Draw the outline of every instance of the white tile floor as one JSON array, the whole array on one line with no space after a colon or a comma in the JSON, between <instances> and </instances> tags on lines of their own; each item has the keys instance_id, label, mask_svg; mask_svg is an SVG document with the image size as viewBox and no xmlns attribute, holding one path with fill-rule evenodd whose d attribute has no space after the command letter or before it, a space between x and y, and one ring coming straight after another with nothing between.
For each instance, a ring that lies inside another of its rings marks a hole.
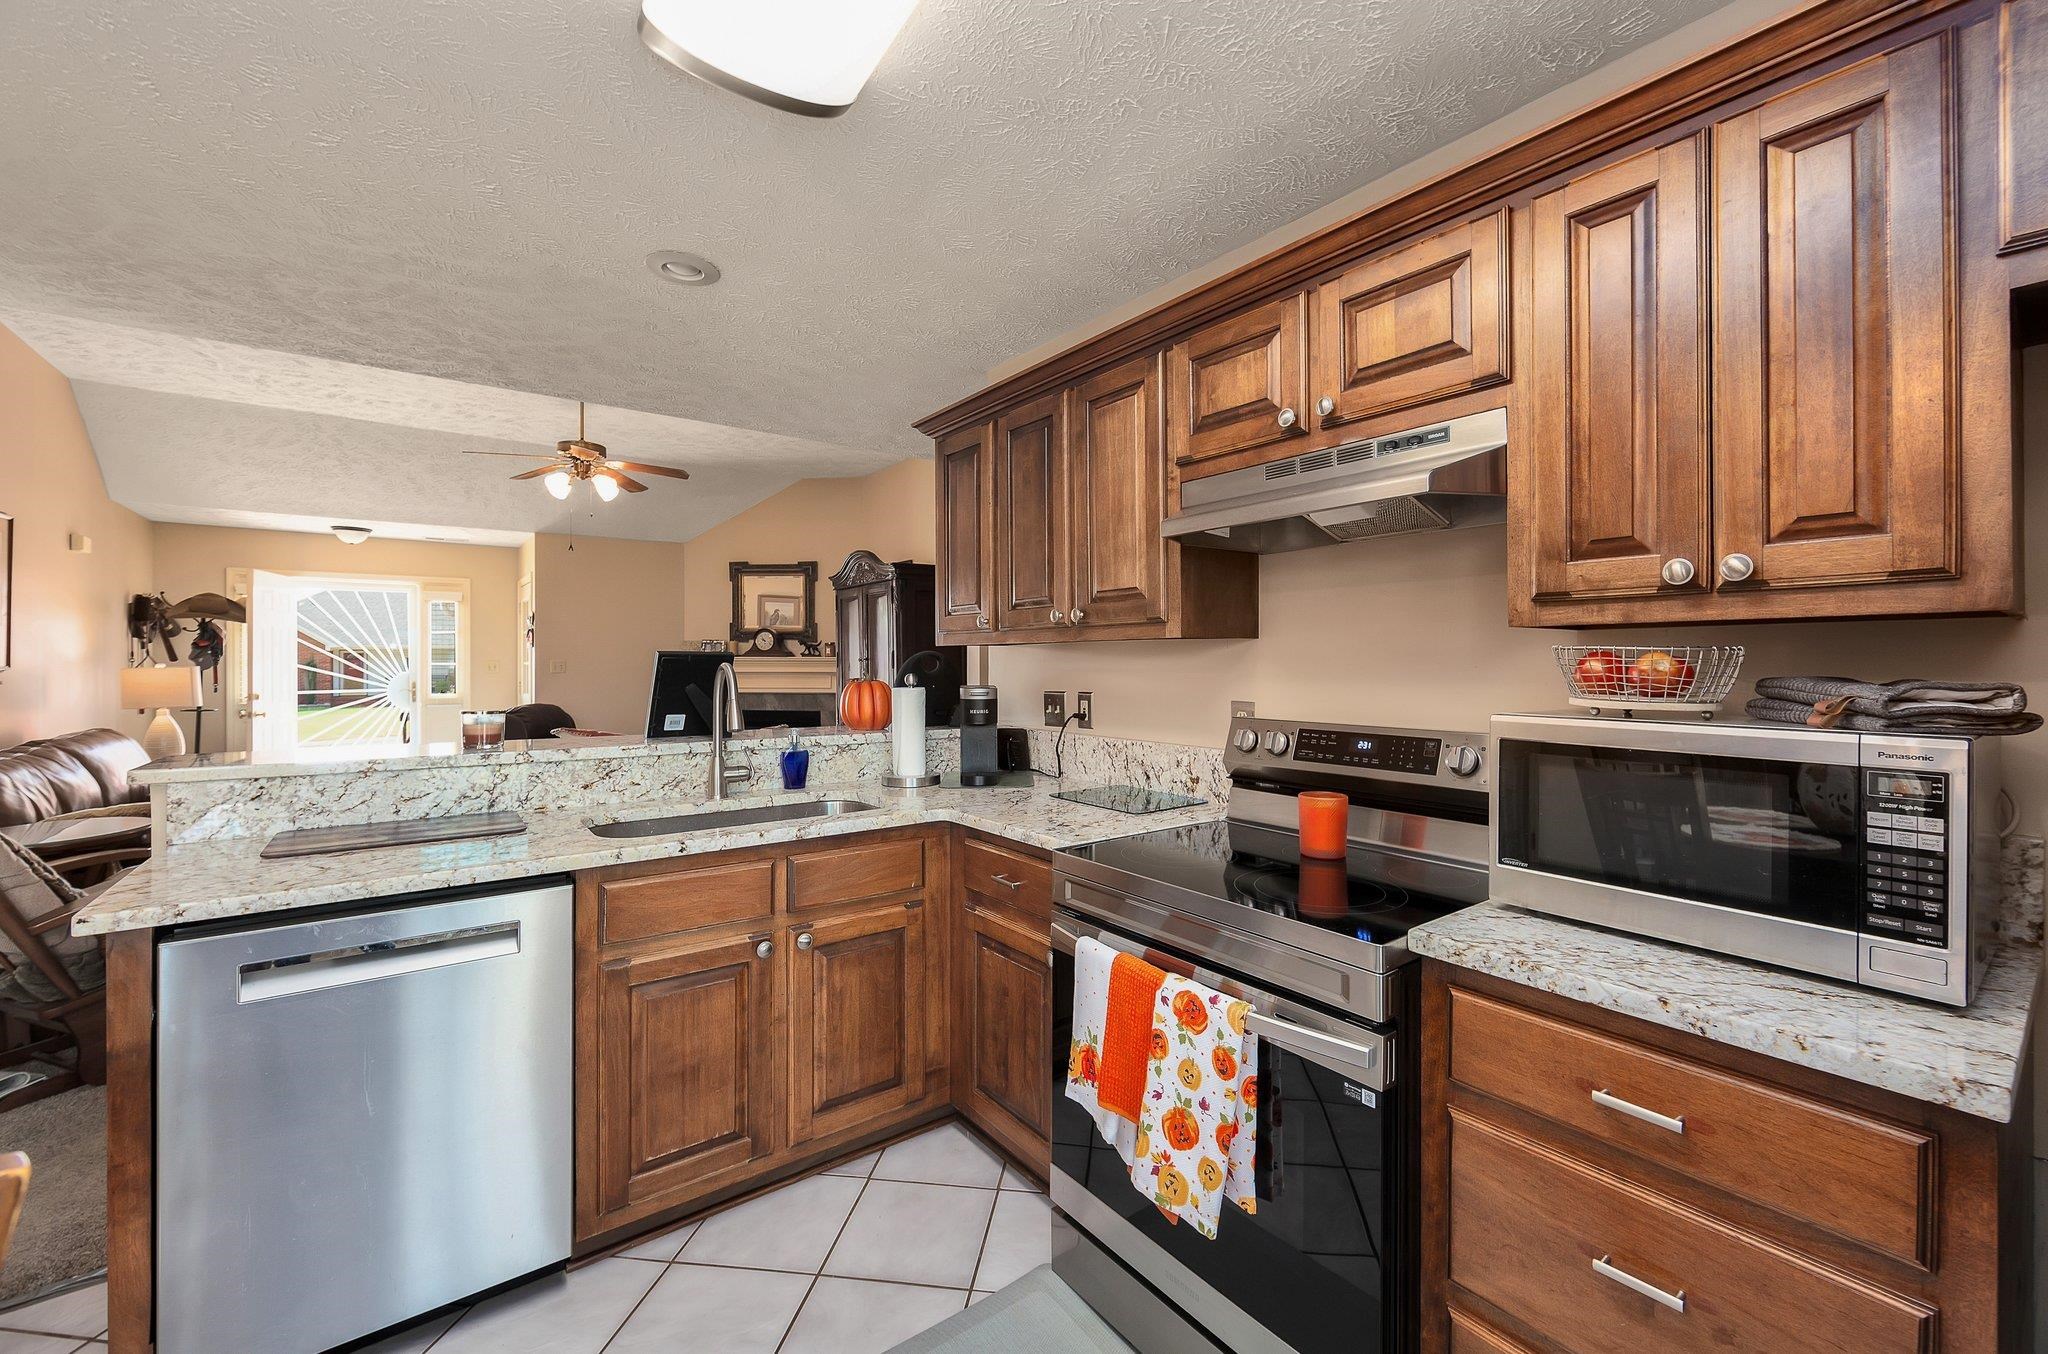
<instances>
[{"instance_id":1,"label":"white tile floor","mask_svg":"<svg viewBox=\"0 0 2048 1354\"><path fill-rule=\"evenodd\" d=\"M798 1180L697 1223L692 1221L612 1258L493 1297L462 1313L442 1315L361 1352L368 1354L631 1354L688 1349L734 1354L879 1354L1050 1259L1050 1210L1043 1194L957 1123L947 1123L865 1157ZM106 1354L105 1285L96 1284L0 1314L0 1354Z\"/></svg>"}]
</instances>

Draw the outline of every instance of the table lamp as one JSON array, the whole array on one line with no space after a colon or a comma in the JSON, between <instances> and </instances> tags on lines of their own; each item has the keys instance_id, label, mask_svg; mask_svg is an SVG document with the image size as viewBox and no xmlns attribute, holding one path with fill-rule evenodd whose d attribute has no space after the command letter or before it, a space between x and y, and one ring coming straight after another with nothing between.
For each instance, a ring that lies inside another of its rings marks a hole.
<instances>
[{"instance_id":1,"label":"table lamp","mask_svg":"<svg viewBox=\"0 0 2048 1354\"><path fill-rule=\"evenodd\" d=\"M190 666L124 667L120 679L121 705L145 710L155 707L155 716L141 739L142 746L154 761L184 754L188 748L182 730L170 714L171 708L190 709L199 707L203 701L200 669Z\"/></svg>"}]
</instances>

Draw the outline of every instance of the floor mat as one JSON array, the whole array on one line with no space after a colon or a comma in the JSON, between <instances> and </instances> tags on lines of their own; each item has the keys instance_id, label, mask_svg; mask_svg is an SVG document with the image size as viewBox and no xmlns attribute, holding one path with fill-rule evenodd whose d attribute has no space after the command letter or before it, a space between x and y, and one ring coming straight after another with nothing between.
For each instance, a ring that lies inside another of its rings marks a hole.
<instances>
[{"instance_id":1,"label":"floor mat","mask_svg":"<svg viewBox=\"0 0 2048 1354\"><path fill-rule=\"evenodd\" d=\"M0 1307L9 1306L105 1268L106 1259L106 1088L86 1085L0 1114L0 1151L24 1151L31 1160L31 1176L20 1225L0 1273Z\"/></svg>"},{"instance_id":2,"label":"floor mat","mask_svg":"<svg viewBox=\"0 0 2048 1354\"><path fill-rule=\"evenodd\" d=\"M1015 1282L893 1349L892 1354L1131 1354L1130 1348L1047 1266L1040 1266Z\"/></svg>"}]
</instances>

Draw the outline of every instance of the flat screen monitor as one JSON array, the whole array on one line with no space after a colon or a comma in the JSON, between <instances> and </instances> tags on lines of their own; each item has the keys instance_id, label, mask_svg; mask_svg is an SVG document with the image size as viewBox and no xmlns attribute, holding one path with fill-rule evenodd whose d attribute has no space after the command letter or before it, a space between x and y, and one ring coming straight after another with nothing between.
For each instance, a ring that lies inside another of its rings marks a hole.
<instances>
[{"instance_id":1,"label":"flat screen monitor","mask_svg":"<svg viewBox=\"0 0 2048 1354\"><path fill-rule=\"evenodd\" d=\"M707 737L711 734L713 686L719 666L732 664L732 654L702 651L659 651L655 660L646 735L650 739L685 737Z\"/></svg>"}]
</instances>

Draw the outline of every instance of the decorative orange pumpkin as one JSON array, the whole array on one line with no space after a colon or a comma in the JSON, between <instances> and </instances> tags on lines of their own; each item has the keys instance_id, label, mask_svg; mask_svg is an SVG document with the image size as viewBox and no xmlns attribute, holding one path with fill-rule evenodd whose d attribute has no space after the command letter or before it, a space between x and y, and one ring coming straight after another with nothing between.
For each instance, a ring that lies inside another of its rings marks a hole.
<instances>
[{"instance_id":1,"label":"decorative orange pumpkin","mask_svg":"<svg viewBox=\"0 0 2048 1354\"><path fill-rule=\"evenodd\" d=\"M846 728L862 731L873 731L887 728L891 719L891 697L889 684L871 677L863 677L848 682L842 692L840 702L840 721Z\"/></svg>"}]
</instances>

